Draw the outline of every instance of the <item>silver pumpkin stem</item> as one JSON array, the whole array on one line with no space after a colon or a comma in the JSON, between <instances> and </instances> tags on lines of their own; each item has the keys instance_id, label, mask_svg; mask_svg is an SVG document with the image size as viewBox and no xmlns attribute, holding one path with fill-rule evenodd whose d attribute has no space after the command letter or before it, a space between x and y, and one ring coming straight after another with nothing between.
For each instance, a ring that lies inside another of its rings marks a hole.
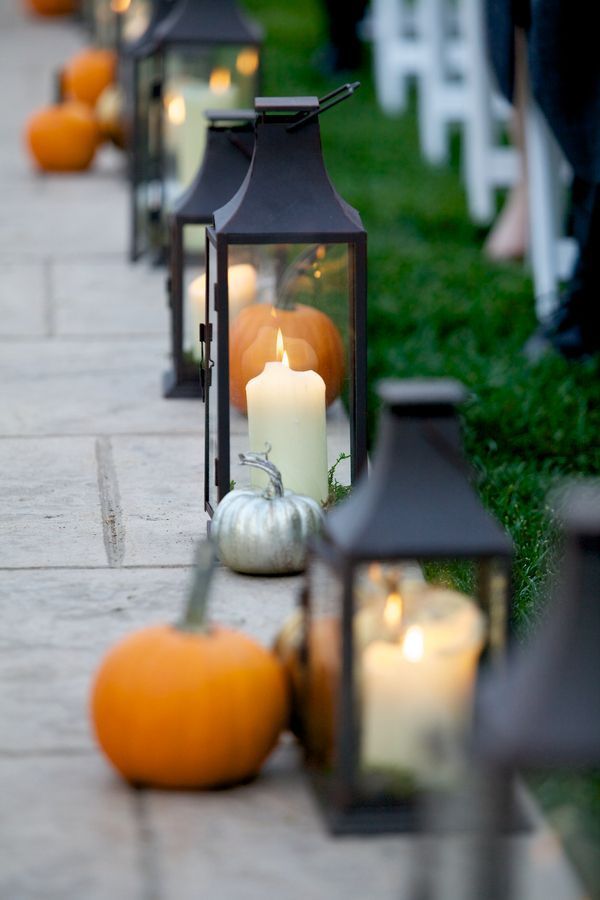
<instances>
[{"instance_id":1,"label":"silver pumpkin stem","mask_svg":"<svg viewBox=\"0 0 600 900\"><path fill-rule=\"evenodd\" d=\"M281 473L275 465L268 460L268 455L272 447L268 443L265 453L254 452L240 453L239 458L241 465L245 465L259 469L267 473L270 479L270 483L264 493L265 498L282 497L284 494L284 490Z\"/></svg>"},{"instance_id":2,"label":"silver pumpkin stem","mask_svg":"<svg viewBox=\"0 0 600 900\"><path fill-rule=\"evenodd\" d=\"M208 603L209 591L216 563L215 547L210 540L204 540L198 544L195 557L195 565L193 579L188 598L187 606L182 620L178 626L179 630L194 632L205 632L209 630L206 621L206 612Z\"/></svg>"}]
</instances>

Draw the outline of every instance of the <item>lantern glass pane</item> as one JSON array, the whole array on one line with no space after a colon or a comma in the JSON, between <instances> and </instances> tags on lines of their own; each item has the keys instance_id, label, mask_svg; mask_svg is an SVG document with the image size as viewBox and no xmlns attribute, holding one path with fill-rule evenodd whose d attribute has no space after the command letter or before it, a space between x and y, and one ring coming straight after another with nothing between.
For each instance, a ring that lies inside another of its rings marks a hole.
<instances>
[{"instance_id":1,"label":"lantern glass pane","mask_svg":"<svg viewBox=\"0 0 600 900\"><path fill-rule=\"evenodd\" d=\"M399 561L395 563L374 562L358 568L354 586L355 688L359 723L358 754L359 789L361 794L379 802L408 799L419 789L446 789L454 786L461 774L464 757L463 750L471 716L473 694L480 655L487 641L487 619L477 601L445 583L425 581L424 575L455 570L455 564L410 564ZM457 568L464 575L464 566Z\"/></svg>"},{"instance_id":2,"label":"lantern glass pane","mask_svg":"<svg viewBox=\"0 0 600 900\"><path fill-rule=\"evenodd\" d=\"M336 754L339 693L341 674L341 620L343 585L337 573L323 560L317 557L312 560L308 573L309 609L306 638L306 677L302 723L303 739L308 760L311 765L323 771L330 771L334 766Z\"/></svg>"},{"instance_id":3,"label":"lantern glass pane","mask_svg":"<svg viewBox=\"0 0 600 900\"><path fill-rule=\"evenodd\" d=\"M353 337L348 244L260 244L241 247L244 261L240 266L230 257L228 289L230 385L231 475L235 482L260 488L266 485L265 473L237 465L239 452L263 452L270 446L269 457L281 471L284 487L324 503L328 497L328 471L343 453L346 457L338 466L334 475L340 484L350 483L349 369Z\"/></svg>"},{"instance_id":4,"label":"lantern glass pane","mask_svg":"<svg viewBox=\"0 0 600 900\"><path fill-rule=\"evenodd\" d=\"M184 315L183 320L183 349L185 361L196 364L200 361L202 356L199 341L199 324L206 321L205 306L205 279L206 265L205 260L206 226L193 224L183 226L184 255L183 290ZM239 266L246 264L247 255L242 247L229 247L230 266ZM243 269L234 270L234 278L239 270L243 276Z\"/></svg>"},{"instance_id":5,"label":"lantern glass pane","mask_svg":"<svg viewBox=\"0 0 600 900\"><path fill-rule=\"evenodd\" d=\"M179 49L166 55L162 97L163 107L163 132L165 199L167 212L171 210L174 202L191 183L202 161L206 142L205 110L224 110L250 106L255 92L259 60L258 51L250 47L200 45L188 50Z\"/></svg>"}]
</instances>

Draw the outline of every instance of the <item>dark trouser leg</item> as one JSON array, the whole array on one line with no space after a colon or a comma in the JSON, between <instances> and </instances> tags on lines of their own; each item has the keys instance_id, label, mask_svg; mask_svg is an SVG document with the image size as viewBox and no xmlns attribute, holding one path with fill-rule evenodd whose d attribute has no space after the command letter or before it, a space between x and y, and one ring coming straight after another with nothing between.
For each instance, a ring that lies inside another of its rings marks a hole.
<instances>
[{"instance_id":1,"label":"dark trouser leg","mask_svg":"<svg viewBox=\"0 0 600 900\"><path fill-rule=\"evenodd\" d=\"M575 177L572 189L572 212L574 236L578 246L578 255L572 276L562 296L560 306L547 324L539 329L525 347L526 355L533 361L539 358L546 349L554 349L569 359L579 359L600 351L600 184L585 181Z\"/></svg>"},{"instance_id":2,"label":"dark trouser leg","mask_svg":"<svg viewBox=\"0 0 600 900\"><path fill-rule=\"evenodd\" d=\"M332 68L336 70L353 69L360 67L362 52L361 44L357 34L357 27L363 16L368 0L324 0L328 19L329 37L333 52Z\"/></svg>"}]
</instances>

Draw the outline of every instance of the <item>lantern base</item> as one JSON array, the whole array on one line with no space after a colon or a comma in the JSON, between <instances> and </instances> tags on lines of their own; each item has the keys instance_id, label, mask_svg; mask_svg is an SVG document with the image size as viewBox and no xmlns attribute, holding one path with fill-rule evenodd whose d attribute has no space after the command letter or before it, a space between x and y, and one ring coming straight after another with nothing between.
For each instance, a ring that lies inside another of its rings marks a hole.
<instances>
[{"instance_id":1,"label":"lantern base","mask_svg":"<svg viewBox=\"0 0 600 900\"><path fill-rule=\"evenodd\" d=\"M162 394L165 399L200 399L202 395L199 373L198 371L195 379L187 379L182 381L178 381L174 370L169 370L163 374L162 385Z\"/></svg>"},{"instance_id":2,"label":"lantern base","mask_svg":"<svg viewBox=\"0 0 600 900\"><path fill-rule=\"evenodd\" d=\"M310 775L319 805L331 834L339 836L391 834L413 834L422 833L429 828L429 823L423 822L423 805L421 795L401 801L387 803L357 799L353 802L344 805L336 802L333 784L328 776L312 770ZM505 830L509 835L533 831L536 825L536 816L532 808L530 797L520 781L513 781L511 788L510 811L509 820ZM467 814L466 824L457 831L469 832L472 828Z\"/></svg>"}]
</instances>

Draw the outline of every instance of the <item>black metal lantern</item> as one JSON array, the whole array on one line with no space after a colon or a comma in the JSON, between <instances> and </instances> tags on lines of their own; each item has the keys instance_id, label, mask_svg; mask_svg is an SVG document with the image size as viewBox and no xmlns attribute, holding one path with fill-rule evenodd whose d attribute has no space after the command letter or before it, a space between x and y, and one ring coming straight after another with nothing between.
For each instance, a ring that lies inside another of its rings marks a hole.
<instances>
[{"instance_id":1,"label":"black metal lantern","mask_svg":"<svg viewBox=\"0 0 600 900\"><path fill-rule=\"evenodd\" d=\"M172 10L153 31L151 39L143 39L131 48L130 54L134 69L131 118L131 171L132 210L130 256L135 261L142 253L150 252L156 260L164 261L168 235L165 221L176 201L192 182L203 156L206 139L205 110L210 109L232 109L250 106L257 91L260 68L261 31L243 16L234 0L177 0Z\"/></svg>"},{"instance_id":2,"label":"black metal lantern","mask_svg":"<svg viewBox=\"0 0 600 900\"><path fill-rule=\"evenodd\" d=\"M205 226L212 222L213 213L235 194L247 172L254 146L254 112L247 110L210 111L205 114L208 121L206 148L202 165L193 183L176 205L171 221L170 264L169 288L171 315L172 369L164 375L164 394L168 397L197 397L202 395L201 372L200 333L205 317ZM230 263L237 268L230 274L237 286L237 293L232 302L244 303L256 290L256 271L241 255Z\"/></svg>"},{"instance_id":3,"label":"black metal lantern","mask_svg":"<svg viewBox=\"0 0 600 900\"><path fill-rule=\"evenodd\" d=\"M256 98L256 144L247 179L229 203L214 213L214 227L207 229L207 299L203 354L206 381L205 506L210 515L232 484L245 480L246 472L237 462L239 451L270 451L288 489L322 502L327 499L328 484L327 469L343 452L350 457L349 477L354 478L366 461L366 234L357 212L338 195L328 177L322 155L318 114L353 91L355 86L345 86L320 102L316 97ZM240 254L254 268L255 293L240 303L231 265ZM261 486L261 471L253 483Z\"/></svg>"},{"instance_id":4,"label":"black metal lantern","mask_svg":"<svg viewBox=\"0 0 600 900\"><path fill-rule=\"evenodd\" d=\"M457 381L383 381L378 390L384 406L378 442L370 474L364 474L349 499L328 514L322 538L314 545L307 570L300 663L302 739L307 760L332 831L341 832L405 831L416 828L417 800L425 791L448 791L461 775L462 748L469 726L473 693L481 653L492 659L504 653L507 634L512 546L510 539L483 507L470 482L470 472L462 453L455 406L466 397Z\"/></svg>"},{"instance_id":5,"label":"black metal lantern","mask_svg":"<svg viewBox=\"0 0 600 900\"><path fill-rule=\"evenodd\" d=\"M538 632L516 653L507 667L492 673L483 684L478 703L478 722L475 737L477 759L485 774L492 801L487 812L487 851L482 855L487 864L477 871L478 878L465 887L464 898L490 896L502 900L521 896L517 887L518 866L502 835L511 811L506 802L509 786L518 775L597 773L600 763L600 659L598 651L600 632L600 481L575 483L562 492L558 513L564 544L563 558L553 596Z\"/></svg>"}]
</instances>

